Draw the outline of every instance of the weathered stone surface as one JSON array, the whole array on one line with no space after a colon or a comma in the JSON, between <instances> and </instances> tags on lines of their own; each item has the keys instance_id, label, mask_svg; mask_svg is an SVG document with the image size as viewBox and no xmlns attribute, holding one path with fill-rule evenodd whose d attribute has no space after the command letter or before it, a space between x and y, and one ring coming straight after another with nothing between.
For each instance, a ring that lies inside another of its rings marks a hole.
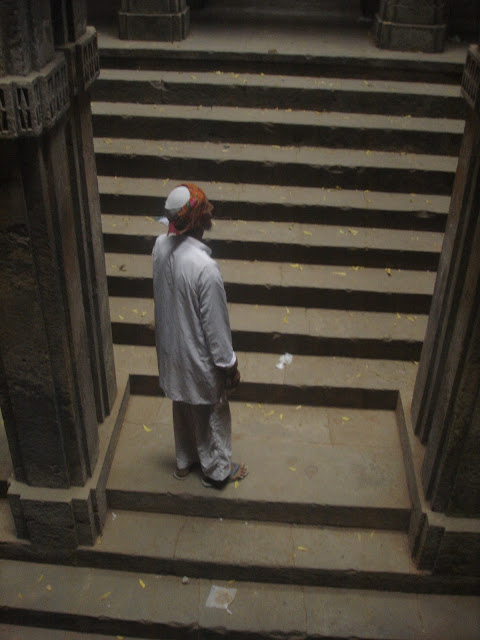
<instances>
[{"instance_id":1,"label":"weathered stone surface","mask_svg":"<svg viewBox=\"0 0 480 640\"><path fill-rule=\"evenodd\" d=\"M53 31L51 23L50 4L49 0L39 0L33 3L26 0L7 0L0 5L0 23L1 27L0 50L0 75L26 75L33 70L39 70L51 61L54 55Z\"/></svg>"},{"instance_id":2,"label":"weathered stone surface","mask_svg":"<svg viewBox=\"0 0 480 640\"><path fill-rule=\"evenodd\" d=\"M374 24L374 37L376 45L381 48L405 51L440 52L444 51L447 31L447 25L411 24L398 23L383 21L377 15Z\"/></svg>"},{"instance_id":3,"label":"weathered stone surface","mask_svg":"<svg viewBox=\"0 0 480 640\"><path fill-rule=\"evenodd\" d=\"M384 21L406 24L409 25L420 24L424 25L429 24L445 24L447 20L447 6L448 4L446 0L381 0L377 15Z\"/></svg>"}]
</instances>

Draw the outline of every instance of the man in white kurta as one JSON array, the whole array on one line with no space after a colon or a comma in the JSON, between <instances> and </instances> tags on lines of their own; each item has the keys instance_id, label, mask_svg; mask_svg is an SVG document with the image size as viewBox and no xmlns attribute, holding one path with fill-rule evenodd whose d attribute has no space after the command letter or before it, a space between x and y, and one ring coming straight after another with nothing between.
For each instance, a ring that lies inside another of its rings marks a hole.
<instances>
[{"instance_id":1,"label":"man in white kurta","mask_svg":"<svg viewBox=\"0 0 480 640\"><path fill-rule=\"evenodd\" d=\"M236 356L233 350L225 290L217 263L211 257L211 251L201 240L204 228L211 228L211 205L197 185L183 185L173 190L167 199L165 212L170 222L169 233L158 237L153 250L153 278L155 313L155 332L160 385L166 396L172 399L177 468L174 476L180 480L187 475L193 464L200 463L205 486L216 486L234 479L241 479L247 475L246 465L232 464L231 420L227 394L239 381Z\"/></svg>"}]
</instances>

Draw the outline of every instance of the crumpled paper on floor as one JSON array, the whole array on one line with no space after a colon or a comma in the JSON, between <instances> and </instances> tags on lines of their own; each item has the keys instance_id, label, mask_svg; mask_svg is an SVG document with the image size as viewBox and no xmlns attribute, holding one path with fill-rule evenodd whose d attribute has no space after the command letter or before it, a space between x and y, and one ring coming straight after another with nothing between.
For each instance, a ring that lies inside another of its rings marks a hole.
<instances>
[{"instance_id":1,"label":"crumpled paper on floor","mask_svg":"<svg viewBox=\"0 0 480 640\"><path fill-rule=\"evenodd\" d=\"M206 607L210 608L214 608L225 609L231 616L232 614L228 607L233 601L236 595L237 589L235 588L228 588L212 585L211 589L206 602Z\"/></svg>"},{"instance_id":2,"label":"crumpled paper on floor","mask_svg":"<svg viewBox=\"0 0 480 640\"><path fill-rule=\"evenodd\" d=\"M282 355L281 355L278 362L275 366L279 369L284 369L285 365L289 365L293 361L293 357L290 353L286 353Z\"/></svg>"}]
</instances>

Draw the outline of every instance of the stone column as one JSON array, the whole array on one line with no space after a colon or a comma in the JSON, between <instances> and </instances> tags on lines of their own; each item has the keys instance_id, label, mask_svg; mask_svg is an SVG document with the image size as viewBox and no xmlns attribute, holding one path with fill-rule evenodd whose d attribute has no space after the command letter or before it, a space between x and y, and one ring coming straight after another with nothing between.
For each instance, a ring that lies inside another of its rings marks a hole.
<instances>
[{"instance_id":1,"label":"stone column","mask_svg":"<svg viewBox=\"0 0 480 640\"><path fill-rule=\"evenodd\" d=\"M423 519L416 556L426 558L436 567L458 567L459 558L469 557L475 571L480 572L480 250L480 46L474 45L469 50L462 83L462 92L470 108L467 119L432 303L412 404L412 419L416 434L425 446L420 475L424 497L432 513L442 515L435 526Z\"/></svg>"},{"instance_id":2,"label":"stone column","mask_svg":"<svg viewBox=\"0 0 480 640\"><path fill-rule=\"evenodd\" d=\"M99 72L95 30L86 28L85 2L76 0L6 0L0 4L0 398L15 476L8 494L18 534L35 542L66 546L93 542L102 520L91 488L85 489L103 462L104 453L99 440L98 425L113 409L116 387L94 157L88 89ZM80 487L86 491L76 491L74 501L69 488Z\"/></svg>"},{"instance_id":3,"label":"stone column","mask_svg":"<svg viewBox=\"0 0 480 640\"><path fill-rule=\"evenodd\" d=\"M190 26L190 9L185 0L122 0L119 16L119 34L121 39L159 41L180 41L187 37Z\"/></svg>"},{"instance_id":4,"label":"stone column","mask_svg":"<svg viewBox=\"0 0 480 640\"><path fill-rule=\"evenodd\" d=\"M379 10L375 18L374 27L374 38L376 45L380 48L399 50L430 52L440 52L444 50L447 31L447 0L381 0Z\"/></svg>"}]
</instances>

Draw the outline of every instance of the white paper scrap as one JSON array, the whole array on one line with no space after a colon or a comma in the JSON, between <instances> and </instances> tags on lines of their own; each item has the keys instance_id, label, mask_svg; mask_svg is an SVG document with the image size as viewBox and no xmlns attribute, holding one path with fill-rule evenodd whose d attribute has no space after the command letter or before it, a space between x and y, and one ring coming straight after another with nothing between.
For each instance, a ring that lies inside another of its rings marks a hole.
<instances>
[{"instance_id":1,"label":"white paper scrap","mask_svg":"<svg viewBox=\"0 0 480 640\"><path fill-rule=\"evenodd\" d=\"M210 608L214 608L225 609L231 616L232 614L228 607L233 601L235 597L237 592L237 588L226 588L213 585L212 586L206 602L206 607Z\"/></svg>"},{"instance_id":2,"label":"white paper scrap","mask_svg":"<svg viewBox=\"0 0 480 640\"><path fill-rule=\"evenodd\" d=\"M289 365L293 361L293 357L291 353L286 353L282 355L281 355L278 362L275 366L279 369L284 369L285 365Z\"/></svg>"}]
</instances>

